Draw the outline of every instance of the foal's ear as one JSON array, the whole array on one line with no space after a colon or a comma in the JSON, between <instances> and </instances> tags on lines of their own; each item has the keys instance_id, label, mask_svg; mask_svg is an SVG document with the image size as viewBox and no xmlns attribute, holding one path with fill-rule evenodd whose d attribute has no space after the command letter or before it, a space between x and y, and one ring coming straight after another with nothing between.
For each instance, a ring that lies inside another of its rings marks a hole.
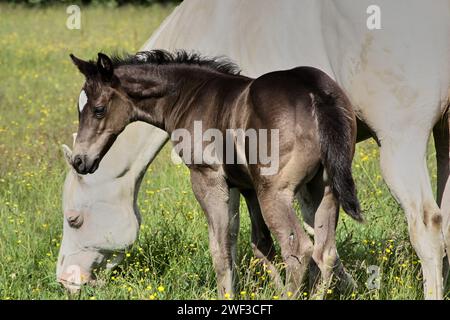
<instances>
[{"instance_id":1,"label":"foal's ear","mask_svg":"<svg viewBox=\"0 0 450 320\"><path fill-rule=\"evenodd\" d=\"M70 58L71 58L74 64L85 77L88 78L94 76L97 72L97 68L95 64L91 62L82 60L78 58L72 54L70 54Z\"/></svg>"},{"instance_id":2,"label":"foal's ear","mask_svg":"<svg viewBox=\"0 0 450 320\"><path fill-rule=\"evenodd\" d=\"M103 81L109 82L112 80L113 76L113 64L110 58L106 55L102 53L98 53L97 68L101 76Z\"/></svg>"}]
</instances>

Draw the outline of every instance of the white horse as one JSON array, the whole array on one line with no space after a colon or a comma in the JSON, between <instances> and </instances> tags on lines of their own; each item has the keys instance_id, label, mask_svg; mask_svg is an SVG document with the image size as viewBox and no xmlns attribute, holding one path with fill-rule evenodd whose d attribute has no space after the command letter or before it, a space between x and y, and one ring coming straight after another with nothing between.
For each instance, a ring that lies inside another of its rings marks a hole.
<instances>
[{"instance_id":1,"label":"white horse","mask_svg":"<svg viewBox=\"0 0 450 320\"><path fill-rule=\"evenodd\" d=\"M176 8L145 45L143 49L161 48L170 50L179 48L190 49L212 56L227 55L241 66L244 74L255 77L272 70L308 65L322 69L338 81L350 98L359 116L375 134L380 144L380 162L383 176L391 191L406 213L411 241L422 263L425 298L443 298L443 258L450 245L450 208L441 211L433 195L425 158L428 138L434 127L438 158L438 202L441 197L448 174L448 127L443 118L449 104L450 88L450 0L377 0L377 9L381 9L381 16L372 17L367 12L373 1L331 0L285 0L281 1L239 0L216 1L187 0ZM136 199L140 181L148 165L168 139L167 134L146 124L138 123L126 129L104 159L98 171L90 176L80 177L71 171L66 178L63 208L66 216L63 241L58 261L57 278L64 283L74 279L74 274L89 279L93 266L104 265L111 254L132 244L138 232L139 218ZM309 224L313 224L313 216L316 206L302 205L302 212ZM136 152L132 153L121 141L129 141L131 135L136 143ZM367 20L378 18L381 29L369 30ZM313 195L304 189L298 196L301 202ZM443 196L450 201L450 190Z\"/></svg>"}]
</instances>

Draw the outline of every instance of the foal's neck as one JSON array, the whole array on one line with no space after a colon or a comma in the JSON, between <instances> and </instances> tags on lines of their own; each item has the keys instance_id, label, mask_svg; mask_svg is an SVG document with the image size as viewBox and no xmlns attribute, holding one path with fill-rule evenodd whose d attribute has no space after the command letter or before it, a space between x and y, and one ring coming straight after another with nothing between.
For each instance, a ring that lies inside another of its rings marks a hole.
<instances>
[{"instance_id":1,"label":"foal's neck","mask_svg":"<svg viewBox=\"0 0 450 320\"><path fill-rule=\"evenodd\" d=\"M139 98L134 102L137 109L137 120L146 122L150 124L158 127L166 131L170 134L176 127L178 119L189 110L192 102L206 84L212 80L222 77L240 77L238 76L225 74L203 67L195 65L169 65L154 66L152 71L146 72L140 81L149 85L144 90L149 89L157 83L156 88L156 96ZM214 90L219 90L219 87L209 86L208 89L210 94L214 94ZM197 105L202 102L196 101L196 107L208 107Z\"/></svg>"}]
</instances>

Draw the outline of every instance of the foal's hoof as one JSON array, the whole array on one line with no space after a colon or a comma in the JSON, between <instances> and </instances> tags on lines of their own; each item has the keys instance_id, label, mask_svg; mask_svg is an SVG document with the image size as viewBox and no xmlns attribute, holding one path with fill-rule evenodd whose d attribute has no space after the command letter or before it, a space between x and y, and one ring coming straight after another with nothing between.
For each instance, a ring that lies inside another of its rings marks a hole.
<instances>
[{"instance_id":1,"label":"foal's hoof","mask_svg":"<svg viewBox=\"0 0 450 320\"><path fill-rule=\"evenodd\" d=\"M358 287L356 282L353 278L349 273L345 272L344 274L340 276L339 280L337 282L336 286L340 293L352 292L356 291Z\"/></svg>"}]
</instances>

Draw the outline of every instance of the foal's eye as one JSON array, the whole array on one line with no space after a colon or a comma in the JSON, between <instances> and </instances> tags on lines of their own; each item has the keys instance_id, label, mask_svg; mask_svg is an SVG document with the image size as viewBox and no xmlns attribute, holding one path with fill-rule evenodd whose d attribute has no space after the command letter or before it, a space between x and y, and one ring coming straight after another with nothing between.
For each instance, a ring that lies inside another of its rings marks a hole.
<instances>
[{"instance_id":1,"label":"foal's eye","mask_svg":"<svg viewBox=\"0 0 450 320\"><path fill-rule=\"evenodd\" d=\"M104 106L98 106L94 108L94 114L96 118L100 118L104 117L104 116L106 112L106 107Z\"/></svg>"}]
</instances>

